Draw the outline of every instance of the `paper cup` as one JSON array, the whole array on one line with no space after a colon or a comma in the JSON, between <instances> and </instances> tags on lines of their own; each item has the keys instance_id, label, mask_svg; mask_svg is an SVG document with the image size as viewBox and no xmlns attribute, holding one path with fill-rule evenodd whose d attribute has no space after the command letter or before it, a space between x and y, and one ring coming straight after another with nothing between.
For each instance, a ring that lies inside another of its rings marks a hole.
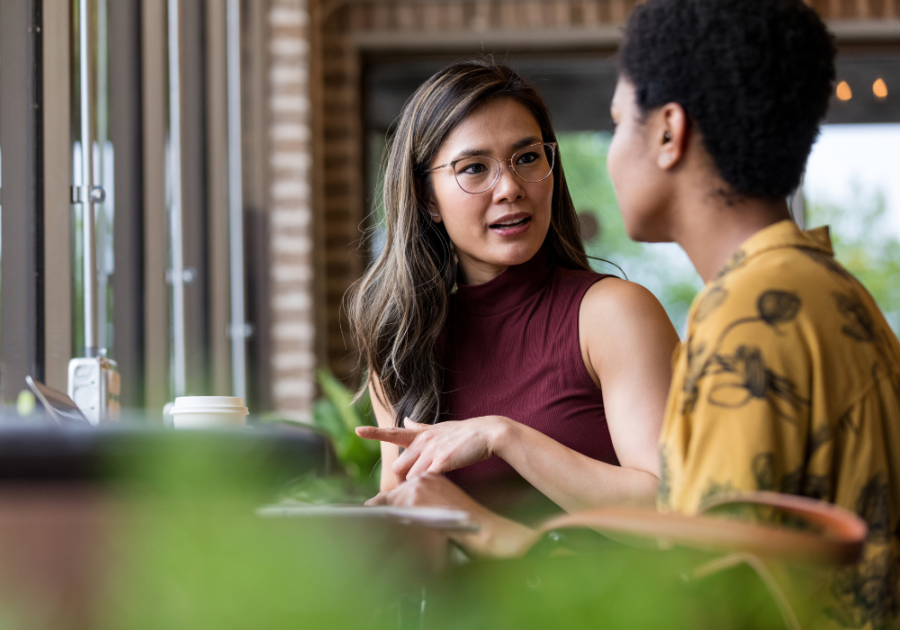
<instances>
[{"instance_id":1,"label":"paper cup","mask_svg":"<svg viewBox=\"0 0 900 630\"><path fill-rule=\"evenodd\" d=\"M172 416L174 428L239 428L244 426L248 410L245 406L242 398L218 396L191 396L177 398L168 413Z\"/></svg>"}]
</instances>

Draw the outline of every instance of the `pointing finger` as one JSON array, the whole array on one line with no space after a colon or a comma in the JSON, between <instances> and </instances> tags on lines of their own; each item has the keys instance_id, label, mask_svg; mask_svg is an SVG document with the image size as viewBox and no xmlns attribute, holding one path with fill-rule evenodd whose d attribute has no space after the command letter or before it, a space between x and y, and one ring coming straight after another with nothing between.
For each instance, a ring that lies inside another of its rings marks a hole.
<instances>
[{"instance_id":1,"label":"pointing finger","mask_svg":"<svg viewBox=\"0 0 900 630\"><path fill-rule=\"evenodd\" d=\"M416 422L407 417L404 420L404 425L407 429L414 430L420 433L429 430L431 427L431 425Z\"/></svg>"},{"instance_id":2,"label":"pointing finger","mask_svg":"<svg viewBox=\"0 0 900 630\"><path fill-rule=\"evenodd\" d=\"M366 439L388 442L405 448L409 446L420 432L411 429L395 428L388 428L368 426L356 427L356 434L360 437Z\"/></svg>"},{"instance_id":3,"label":"pointing finger","mask_svg":"<svg viewBox=\"0 0 900 630\"><path fill-rule=\"evenodd\" d=\"M379 494L365 502L364 506L371 507L388 505L387 493L381 491Z\"/></svg>"}]
</instances>

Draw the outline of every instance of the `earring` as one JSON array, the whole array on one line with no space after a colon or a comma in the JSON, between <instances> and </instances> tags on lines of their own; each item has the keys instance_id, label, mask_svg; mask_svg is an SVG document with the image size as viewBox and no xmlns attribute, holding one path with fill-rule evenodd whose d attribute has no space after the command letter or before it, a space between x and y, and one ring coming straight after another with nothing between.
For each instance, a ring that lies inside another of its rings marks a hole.
<instances>
[{"instance_id":1,"label":"earring","mask_svg":"<svg viewBox=\"0 0 900 630\"><path fill-rule=\"evenodd\" d=\"M666 131L663 136L663 140L664 144L672 141L672 136L670 132Z\"/></svg>"}]
</instances>

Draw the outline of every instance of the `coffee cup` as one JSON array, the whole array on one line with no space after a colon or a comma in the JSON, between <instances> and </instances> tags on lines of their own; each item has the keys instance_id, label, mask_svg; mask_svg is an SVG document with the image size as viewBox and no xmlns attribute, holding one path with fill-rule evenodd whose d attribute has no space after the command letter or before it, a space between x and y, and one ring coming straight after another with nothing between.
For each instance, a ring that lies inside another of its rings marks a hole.
<instances>
[{"instance_id":1,"label":"coffee cup","mask_svg":"<svg viewBox=\"0 0 900 630\"><path fill-rule=\"evenodd\" d=\"M243 399L238 397L212 396L189 396L176 398L175 402L167 412L171 415L174 428L239 428L244 426L248 410L244 405Z\"/></svg>"}]
</instances>

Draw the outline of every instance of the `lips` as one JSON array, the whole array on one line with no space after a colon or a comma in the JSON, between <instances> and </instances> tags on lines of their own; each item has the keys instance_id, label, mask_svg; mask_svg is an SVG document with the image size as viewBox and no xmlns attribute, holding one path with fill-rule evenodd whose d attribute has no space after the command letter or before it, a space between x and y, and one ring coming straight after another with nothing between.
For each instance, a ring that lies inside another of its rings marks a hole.
<instances>
[{"instance_id":1,"label":"lips","mask_svg":"<svg viewBox=\"0 0 900 630\"><path fill-rule=\"evenodd\" d=\"M502 217L497 221L489 226L493 232L503 236L514 236L522 233L526 231L530 225L532 218L531 216L523 213L507 215Z\"/></svg>"}]
</instances>

